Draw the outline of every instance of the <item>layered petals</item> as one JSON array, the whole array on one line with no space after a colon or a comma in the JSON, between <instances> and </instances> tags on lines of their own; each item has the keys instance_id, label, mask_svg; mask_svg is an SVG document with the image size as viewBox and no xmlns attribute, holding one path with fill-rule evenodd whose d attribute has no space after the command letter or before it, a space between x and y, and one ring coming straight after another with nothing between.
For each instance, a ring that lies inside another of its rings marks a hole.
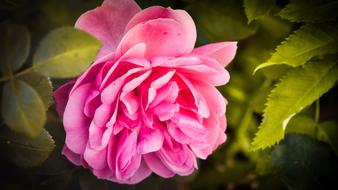
<instances>
[{"instance_id":1,"label":"layered petals","mask_svg":"<svg viewBox=\"0 0 338 190\"><path fill-rule=\"evenodd\" d=\"M96 177L118 183L131 184L137 183L149 176L152 172L165 178L172 177L177 174L183 176L189 175L197 169L197 158L205 159L226 140L226 120L225 116L227 101L218 91L216 87L226 84L230 78L228 71L224 67L234 58L237 47L237 42L223 42L207 45L194 49L196 38L196 29L193 21L186 11L156 6L141 10L133 0L105 0L101 6L82 15L76 23L76 27L93 35L104 43L94 63L89 69L76 79L62 86L54 92L57 111L62 118L66 136L65 143L62 154L66 156L72 163L90 169Z\"/></svg>"}]
</instances>

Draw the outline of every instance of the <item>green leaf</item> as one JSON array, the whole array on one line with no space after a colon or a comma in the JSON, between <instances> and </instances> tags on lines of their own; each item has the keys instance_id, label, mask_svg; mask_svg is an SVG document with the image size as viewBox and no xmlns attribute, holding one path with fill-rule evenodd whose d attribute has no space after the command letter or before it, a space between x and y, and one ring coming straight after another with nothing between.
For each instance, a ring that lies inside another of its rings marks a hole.
<instances>
[{"instance_id":1,"label":"green leaf","mask_svg":"<svg viewBox=\"0 0 338 190\"><path fill-rule=\"evenodd\" d=\"M0 62L0 69L2 74L6 75L19 69L23 65L27 58L29 54L30 46L30 35L26 27L14 24L8 22L4 22L0 24Z\"/></svg>"},{"instance_id":2,"label":"green leaf","mask_svg":"<svg viewBox=\"0 0 338 190\"><path fill-rule=\"evenodd\" d=\"M274 167L278 167L277 174L290 189L305 189L309 190L316 189L332 189L335 185L336 187L338 170L338 158L327 144L321 143L309 137L301 135L289 134L280 144L274 147L271 156L271 161Z\"/></svg>"},{"instance_id":3,"label":"green leaf","mask_svg":"<svg viewBox=\"0 0 338 190\"><path fill-rule=\"evenodd\" d=\"M284 41L277 47L276 51L268 61L256 67L255 72L260 69L273 65L284 64L289 65L295 67L305 64L309 60L314 57L330 53L338 52L338 24L336 23L334 24L326 24L306 25L297 30L294 34L292 34Z\"/></svg>"},{"instance_id":4,"label":"green leaf","mask_svg":"<svg viewBox=\"0 0 338 190\"><path fill-rule=\"evenodd\" d=\"M253 23L249 25L247 24L248 22L242 6L242 2L237 0L230 0L226 1L220 0L215 0L211 3L208 1L197 1L193 3L190 12L196 22L198 27L201 27L202 31L212 40L216 41L229 40L238 40L246 38L254 34L257 29L257 24Z\"/></svg>"},{"instance_id":5,"label":"green leaf","mask_svg":"<svg viewBox=\"0 0 338 190\"><path fill-rule=\"evenodd\" d=\"M292 118L288 124L285 133L286 131L286 134L290 133L294 133L306 135L311 137L316 138L315 136L315 132L317 125L317 124L315 121L313 115L312 117L308 115L304 114L297 114Z\"/></svg>"},{"instance_id":6,"label":"green leaf","mask_svg":"<svg viewBox=\"0 0 338 190\"><path fill-rule=\"evenodd\" d=\"M33 88L26 83L20 80L11 80L5 84L3 88L1 110L3 118L6 124L13 130L19 133L21 133L33 138L40 134L44 126L46 120L46 116L44 104L39 95Z\"/></svg>"},{"instance_id":7,"label":"green leaf","mask_svg":"<svg viewBox=\"0 0 338 190\"><path fill-rule=\"evenodd\" d=\"M325 121L327 122L320 123L318 127L318 138L323 141L326 142L331 145L332 149L336 152L336 155L338 155L338 126L337 122L333 121Z\"/></svg>"},{"instance_id":8,"label":"green leaf","mask_svg":"<svg viewBox=\"0 0 338 190\"><path fill-rule=\"evenodd\" d=\"M249 23L256 19L269 13L269 12L273 7L275 5L275 1L273 0L244 0L244 7L247 18Z\"/></svg>"},{"instance_id":9,"label":"green leaf","mask_svg":"<svg viewBox=\"0 0 338 190\"><path fill-rule=\"evenodd\" d=\"M334 21L337 19L338 15L338 1L336 0L291 0L290 2L279 14L281 17L289 20L293 22L305 22L314 23L330 21Z\"/></svg>"},{"instance_id":10,"label":"green leaf","mask_svg":"<svg viewBox=\"0 0 338 190\"><path fill-rule=\"evenodd\" d=\"M312 62L301 68L297 68L292 70L287 74L282 79L272 91L267 101L266 108L264 109L263 120L259 127L259 129L252 144L252 150L262 149L273 145L281 140L284 136L285 130L290 119L304 108L312 103L331 88L333 87L338 78L338 66L335 62L322 60L324 61Z\"/></svg>"},{"instance_id":11,"label":"green leaf","mask_svg":"<svg viewBox=\"0 0 338 190\"><path fill-rule=\"evenodd\" d=\"M28 84L35 89L35 90L39 95L44 104L45 108L46 112L52 103L53 102L53 98L52 96L53 90L52 83L49 78L45 76L34 72L31 72L24 75L19 78L20 79L24 81Z\"/></svg>"},{"instance_id":12,"label":"green leaf","mask_svg":"<svg viewBox=\"0 0 338 190\"><path fill-rule=\"evenodd\" d=\"M78 30L71 27L64 27L55 30L50 33L43 39L39 45L37 50L33 58L33 69L37 72L50 77L61 78L67 78L74 77L78 75L84 71L93 61L97 52L100 47L100 42L86 33Z\"/></svg>"},{"instance_id":13,"label":"green leaf","mask_svg":"<svg viewBox=\"0 0 338 190\"><path fill-rule=\"evenodd\" d=\"M0 135L2 150L6 150L0 153L10 161L15 164L22 167L34 167L42 164L48 157L53 150L55 146L54 141L47 131L43 130L36 138L32 139L18 134L9 130L4 127L3 126Z\"/></svg>"}]
</instances>

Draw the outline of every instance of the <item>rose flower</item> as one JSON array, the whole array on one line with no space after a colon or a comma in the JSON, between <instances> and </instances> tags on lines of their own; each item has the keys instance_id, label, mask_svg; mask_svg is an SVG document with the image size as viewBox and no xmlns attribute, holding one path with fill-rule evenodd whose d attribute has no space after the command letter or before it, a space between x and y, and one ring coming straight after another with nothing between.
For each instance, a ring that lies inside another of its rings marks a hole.
<instances>
[{"instance_id":1,"label":"rose flower","mask_svg":"<svg viewBox=\"0 0 338 190\"><path fill-rule=\"evenodd\" d=\"M58 89L54 94L58 112L62 118L66 136L63 154L73 163L90 169L98 178L110 180L114 182L132 184L137 183L149 176L152 172L165 178L171 177L177 174L183 176L191 174L197 167L196 158L205 159L221 144L226 140L226 121L225 114L227 102L215 87L226 84L229 80L229 73L223 68L235 57L237 42L222 42L207 45L194 49L196 38L196 29L192 18L183 10L177 10L156 6L141 10L133 0L105 0L101 6L85 13L77 20L75 27L89 33L101 41L103 45L91 67L74 81L69 82Z\"/></svg>"}]
</instances>

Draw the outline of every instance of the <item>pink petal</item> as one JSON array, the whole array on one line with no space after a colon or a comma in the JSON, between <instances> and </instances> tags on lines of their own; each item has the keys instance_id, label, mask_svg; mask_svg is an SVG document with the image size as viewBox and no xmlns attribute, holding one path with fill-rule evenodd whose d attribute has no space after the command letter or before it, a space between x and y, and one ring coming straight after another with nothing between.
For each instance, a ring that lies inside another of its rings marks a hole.
<instances>
[{"instance_id":1,"label":"pink petal","mask_svg":"<svg viewBox=\"0 0 338 190\"><path fill-rule=\"evenodd\" d=\"M84 112L87 117L93 117L95 113L95 111L99 106L101 102L100 99L100 95L99 91L95 90L92 90L88 96L85 105Z\"/></svg>"},{"instance_id":2,"label":"pink petal","mask_svg":"<svg viewBox=\"0 0 338 190\"><path fill-rule=\"evenodd\" d=\"M146 154L152 152L158 151L162 146L163 142L163 136L160 130L155 128L156 129L152 129L148 127L142 127L139 134L137 148L139 154Z\"/></svg>"},{"instance_id":3,"label":"pink petal","mask_svg":"<svg viewBox=\"0 0 338 190\"><path fill-rule=\"evenodd\" d=\"M189 34L183 33L185 32L181 25L176 21L172 19L164 18L160 18L148 21L144 24L140 23L128 31L121 41L117 49L117 55L118 57L135 45L139 43L145 43L147 48L145 56L148 58L156 56L177 56L183 54L187 52L187 44L186 40Z\"/></svg>"},{"instance_id":4,"label":"pink petal","mask_svg":"<svg viewBox=\"0 0 338 190\"><path fill-rule=\"evenodd\" d=\"M81 164L81 157L80 155L73 152L65 145L62 150L62 154L67 157L67 159L73 163L74 164L78 166L82 165Z\"/></svg>"},{"instance_id":5,"label":"pink petal","mask_svg":"<svg viewBox=\"0 0 338 190\"><path fill-rule=\"evenodd\" d=\"M152 173L151 171L143 160L143 158L140 165L140 166L136 172L135 172L133 176L131 176L128 180L124 181L121 182L123 183L132 184L136 184L140 182L146 178Z\"/></svg>"},{"instance_id":6,"label":"pink petal","mask_svg":"<svg viewBox=\"0 0 338 190\"><path fill-rule=\"evenodd\" d=\"M143 155L143 157L147 165L153 172L162 177L167 178L172 177L176 174L175 173L168 169L157 156L155 153L151 153Z\"/></svg>"},{"instance_id":7,"label":"pink petal","mask_svg":"<svg viewBox=\"0 0 338 190\"><path fill-rule=\"evenodd\" d=\"M100 40L103 44L103 45L97 57L98 58L102 57L110 53L114 52L118 44L123 36L125 28L128 22L136 13L140 11L139 6L132 0L105 0L100 7L98 7L95 9L88 11L80 16L75 25L75 27L85 31L91 34Z\"/></svg>"},{"instance_id":8,"label":"pink petal","mask_svg":"<svg viewBox=\"0 0 338 190\"><path fill-rule=\"evenodd\" d=\"M88 136L89 118L86 117L83 111L85 106L86 99L92 87L92 84L84 84L76 89L69 97L69 100L66 106L63 119L63 122L66 133L66 144L70 150L74 151L73 152L81 154L84 150L87 143Z\"/></svg>"},{"instance_id":9,"label":"pink petal","mask_svg":"<svg viewBox=\"0 0 338 190\"><path fill-rule=\"evenodd\" d=\"M62 119L64 111L67 104L69 98L69 94L75 83L75 81L73 80L63 85L56 90L53 95L55 99L56 107L56 111Z\"/></svg>"},{"instance_id":10,"label":"pink petal","mask_svg":"<svg viewBox=\"0 0 338 190\"><path fill-rule=\"evenodd\" d=\"M193 50L192 54L201 55L199 56L204 56L217 60L221 65L225 67L226 66L232 61L235 56L237 48L237 42L219 42L221 43L216 43L210 44L196 48Z\"/></svg>"},{"instance_id":11,"label":"pink petal","mask_svg":"<svg viewBox=\"0 0 338 190\"><path fill-rule=\"evenodd\" d=\"M191 17L186 11L182 10L174 10L170 8L166 8L158 6L154 6L143 10L135 15L129 22L126 28L126 31L129 31L130 29L138 24L152 20L160 18L168 18L173 19L179 23L180 23L181 27L182 27L186 37L186 52L190 52L194 47L196 39L196 28L194 22Z\"/></svg>"},{"instance_id":12,"label":"pink petal","mask_svg":"<svg viewBox=\"0 0 338 190\"><path fill-rule=\"evenodd\" d=\"M84 153L84 159L88 164L91 168L98 170L104 169L107 165L107 148L105 148L101 150L92 149L89 144L88 144Z\"/></svg>"}]
</instances>

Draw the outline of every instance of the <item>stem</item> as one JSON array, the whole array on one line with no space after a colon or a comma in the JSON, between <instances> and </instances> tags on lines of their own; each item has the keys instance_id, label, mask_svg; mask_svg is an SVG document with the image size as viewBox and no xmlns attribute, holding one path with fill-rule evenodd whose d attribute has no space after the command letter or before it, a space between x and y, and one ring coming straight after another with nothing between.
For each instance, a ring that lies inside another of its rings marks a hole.
<instances>
[{"instance_id":1,"label":"stem","mask_svg":"<svg viewBox=\"0 0 338 190\"><path fill-rule=\"evenodd\" d=\"M19 72L13 75L10 71L10 75L6 76L0 78L0 82L4 82L17 77L21 76L33 71L33 67L30 67L26 69Z\"/></svg>"},{"instance_id":2,"label":"stem","mask_svg":"<svg viewBox=\"0 0 338 190\"><path fill-rule=\"evenodd\" d=\"M314 135L317 139L318 131L318 126L320 115L320 102L319 100L320 99L316 100L315 107L315 124L316 122L314 131Z\"/></svg>"}]
</instances>

